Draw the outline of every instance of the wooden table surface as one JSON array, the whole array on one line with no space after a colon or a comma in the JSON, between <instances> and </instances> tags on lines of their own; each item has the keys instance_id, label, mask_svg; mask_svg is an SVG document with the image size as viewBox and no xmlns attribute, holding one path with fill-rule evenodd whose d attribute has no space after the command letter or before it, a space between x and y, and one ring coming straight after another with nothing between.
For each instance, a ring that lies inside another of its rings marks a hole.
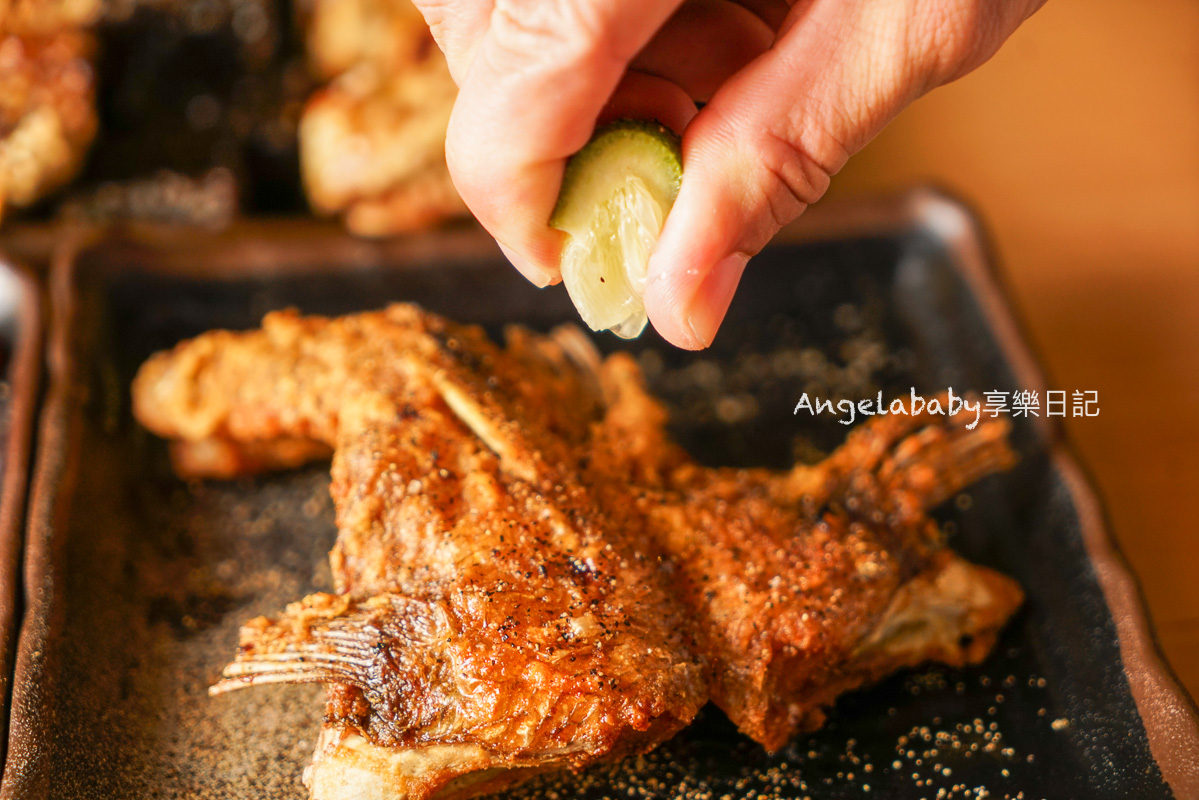
<instances>
[{"instance_id":1,"label":"wooden table surface","mask_svg":"<svg viewBox=\"0 0 1199 800\"><path fill-rule=\"evenodd\" d=\"M1185 687L1199 699L1199 510L1190 506L1199 495L1199 3L1189 0L1049 0L992 61L972 75L917 102L836 177L830 195L876 194L928 179L963 197L979 211L997 249L1000 265L1026 327L1056 388L1099 391L1100 416L1067 421L1068 436L1098 483L1119 543L1141 582L1164 654Z\"/></svg>"}]
</instances>

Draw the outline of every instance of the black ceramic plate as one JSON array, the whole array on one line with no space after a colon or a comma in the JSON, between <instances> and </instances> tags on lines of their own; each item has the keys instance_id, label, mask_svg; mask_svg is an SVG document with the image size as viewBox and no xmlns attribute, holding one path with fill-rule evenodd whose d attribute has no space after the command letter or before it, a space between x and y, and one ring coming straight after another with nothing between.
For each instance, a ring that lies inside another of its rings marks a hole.
<instances>
[{"instance_id":1,"label":"black ceramic plate","mask_svg":"<svg viewBox=\"0 0 1199 800\"><path fill-rule=\"evenodd\" d=\"M675 351L650 334L633 344L656 390L674 409L674 434L700 459L711 464L783 466L833 447L847 432L837 417L792 413L802 393L861 398L954 390L1040 391L1041 417L1014 419L1019 466L975 485L941 511L956 550L1019 579L1029 598L988 661L974 669L920 668L843 698L824 729L768 756L710 707L682 734L641 760L531 784L516 793L541 797L764 798L1148 798L1196 795L1199 742L1194 708L1159 662L1133 585L1104 531L1093 500L1045 416L1043 386L983 265L983 253L968 215L947 200L921 193L898 204L813 212L794 237L756 258L714 348L700 355ZM299 778L320 721L320 691L314 687L271 687L209 699L204 691L233 652L239 622L329 584L323 557L334 536L324 467L233 483L182 484L169 473L162 444L138 429L129 416L127 388L134 369L149 353L214 326L252 327L266 310L292 305L309 312L342 313L406 299L494 331L514 319L541 330L574 316L562 290L536 291L503 265L488 241L473 229L390 245L354 242L328 230L280 224L244 229L215 240L113 240L58 256L51 387L33 491L26 574L31 600L22 635L13 706L13 739L0 796L41 798L303 796ZM623 344L600 336L606 350Z\"/></svg>"}]
</instances>

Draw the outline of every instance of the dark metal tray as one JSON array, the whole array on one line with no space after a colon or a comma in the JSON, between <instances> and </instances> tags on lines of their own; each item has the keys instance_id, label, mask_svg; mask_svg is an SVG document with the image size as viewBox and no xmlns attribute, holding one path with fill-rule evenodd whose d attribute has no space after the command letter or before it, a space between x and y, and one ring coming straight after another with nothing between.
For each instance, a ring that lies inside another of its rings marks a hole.
<instances>
[{"instance_id":1,"label":"dark metal tray","mask_svg":"<svg viewBox=\"0 0 1199 800\"><path fill-rule=\"evenodd\" d=\"M514 319L541 330L574 315L562 290L536 291L504 264L488 239L473 227L389 243L363 243L313 223L259 222L210 238L157 231L59 247L54 260L50 377L30 501L25 568L26 605L16 666L9 751L0 798L297 797L322 710L319 687L268 687L210 699L204 691L233 652L239 623L330 583L324 556L334 537L325 466L240 482L183 484L170 474L163 444L141 431L128 414L128 384L137 365L153 351L214 326L253 327L266 310L292 305L309 312L341 313L405 299L494 330ZM1194 706L1170 676L1156 650L1134 582L1112 544L1093 494L1049 419L1016 420L1017 469L977 484L943 511L958 551L1017 577L1029 598L990 659L979 668L911 670L840 701L826 728L769 757L710 707L692 727L645 758L531 784L516 793L544 797L639 797L1138 798L1199 796L1199 727ZM1045 389L990 272L977 228L962 207L934 194L918 193L898 201L850 208L820 207L756 260L710 353L677 352L650 335L634 344L656 390L673 407L675 435L706 463L783 465L836 445L847 430L833 418L792 415L801 392L888 393Z\"/></svg>"}]
</instances>

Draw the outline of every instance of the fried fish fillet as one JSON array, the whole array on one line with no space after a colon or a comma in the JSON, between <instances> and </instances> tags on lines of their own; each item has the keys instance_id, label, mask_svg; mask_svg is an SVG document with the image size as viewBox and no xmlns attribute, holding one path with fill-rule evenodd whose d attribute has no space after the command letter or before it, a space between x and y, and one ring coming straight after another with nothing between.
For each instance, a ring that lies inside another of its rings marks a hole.
<instances>
[{"instance_id":1,"label":"fried fish fillet","mask_svg":"<svg viewBox=\"0 0 1199 800\"><path fill-rule=\"evenodd\" d=\"M321 682L330 686L326 719L306 781L317 799L471 797L545 770L573 768L649 748L683 727L710 698L748 735L774 750L799 730L817 727L837 694L901 667L932 659L958 665L982 659L1022 597L1013 581L947 551L927 510L978 477L1011 463L1004 422L991 420L970 431L962 420L931 416L874 418L822 464L788 471L705 469L667 438L665 410L647 393L635 362L620 353L602 361L577 328L540 336L514 327L502 349L475 327L460 326L406 304L337 320L272 313L259 331L208 333L146 362L134 383L135 414L148 428L177 442L176 452L212 446L268 453L275 442L320 442L332 447L338 538L331 557L337 593L314 595L243 628L239 652L215 692L266 682Z\"/></svg>"}]
</instances>

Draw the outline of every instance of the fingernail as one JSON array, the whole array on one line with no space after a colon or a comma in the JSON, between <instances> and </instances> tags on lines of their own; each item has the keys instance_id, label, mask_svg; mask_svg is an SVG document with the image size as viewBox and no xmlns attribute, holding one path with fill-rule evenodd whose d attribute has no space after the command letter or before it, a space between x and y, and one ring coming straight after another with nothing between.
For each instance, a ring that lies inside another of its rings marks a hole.
<instances>
[{"instance_id":1,"label":"fingernail","mask_svg":"<svg viewBox=\"0 0 1199 800\"><path fill-rule=\"evenodd\" d=\"M555 282L556 276L529 261L500 243L499 247L504 255L517 270L532 283L539 288L544 288Z\"/></svg>"},{"instance_id":2,"label":"fingernail","mask_svg":"<svg viewBox=\"0 0 1199 800\"><path fill-rule=\"evenodd\" d=\"M690 332L692 349L703 349L711 344L728 310L749 257L743 254L733 254L719 261L704 279L685 311L685 330Z\"/></svg>"}]
</instances>

